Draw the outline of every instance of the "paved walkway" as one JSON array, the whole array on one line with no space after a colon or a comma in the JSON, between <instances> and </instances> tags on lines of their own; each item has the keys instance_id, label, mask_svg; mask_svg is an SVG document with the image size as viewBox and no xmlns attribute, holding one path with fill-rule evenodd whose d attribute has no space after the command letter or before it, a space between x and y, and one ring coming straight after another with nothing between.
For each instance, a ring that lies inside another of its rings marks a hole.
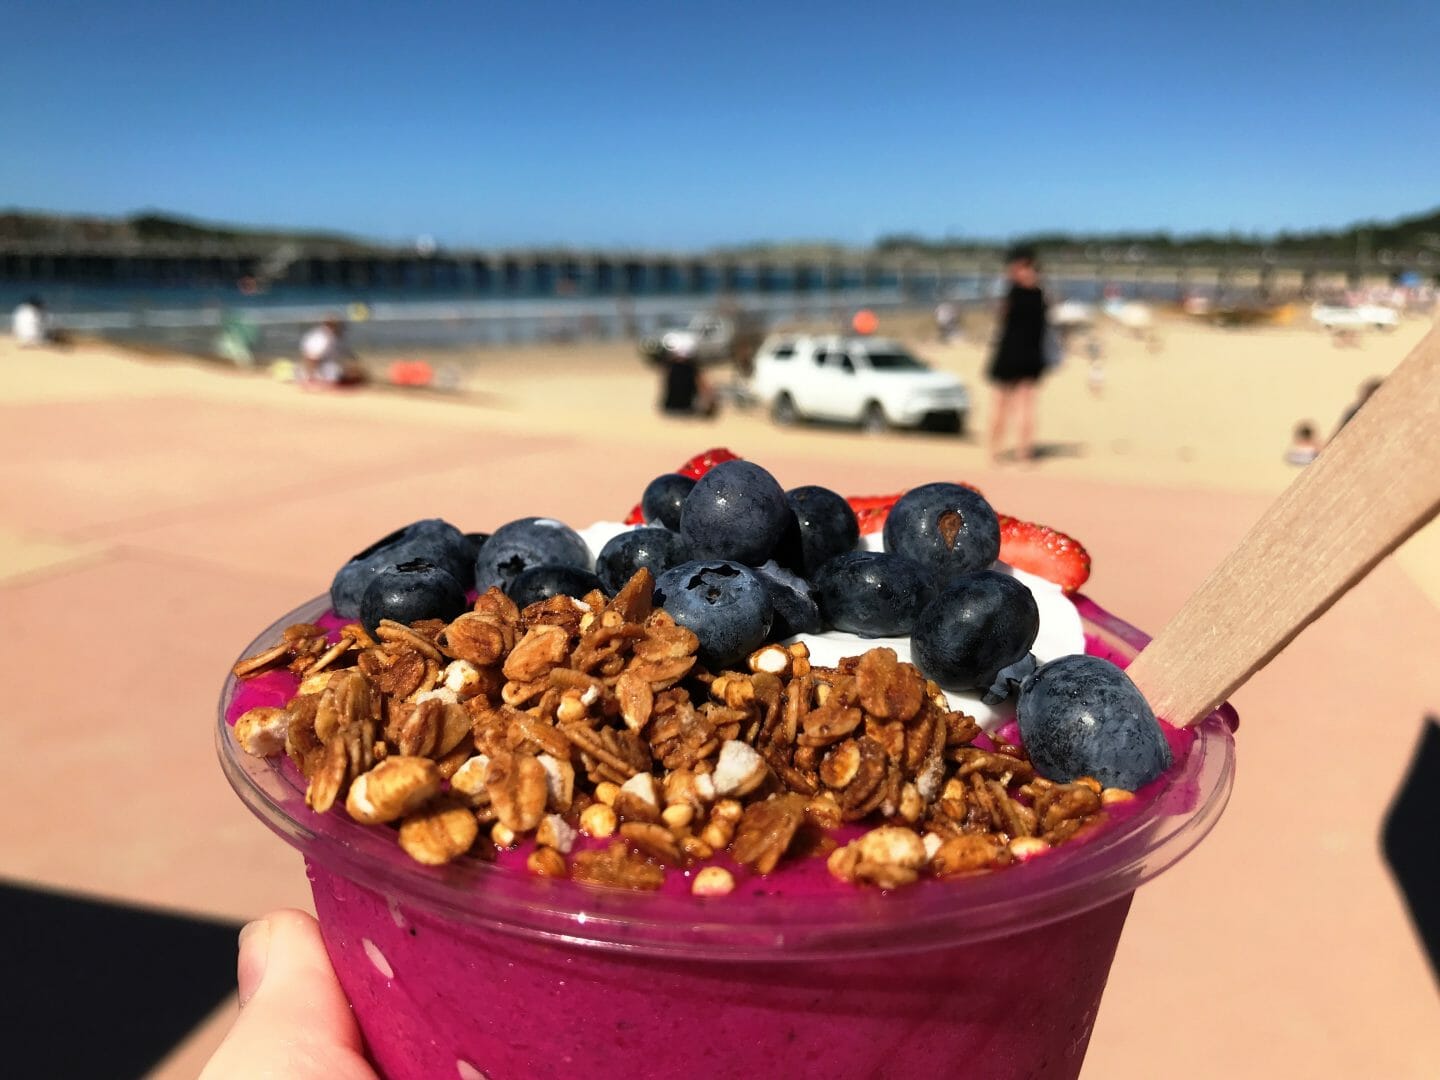
<instances>
[{"instance_id":1,"label":"paved walkway","mask_svg":"<svg viewBox=\"0 0 1440 1080\"><path fill-rule=\"evenodd\" d=\"M634 408L632 383L597 380L588 407L545 417L504 397L452 403L379 394L309 396L259 378L84 349L36 365L0 350L0 607L6 614L7 751L0 759L0 784L20 822L0 842L0 873L12 879L240 920L278 904L309 904L299 860L244 811L221 779L210 742L217 688L239 648L276 615L323 590L340 560L399 522L439 514L472 529L539 512L581 522L623 514L650 477L717 441L762 461L788 486L813 481L851 492L888 491L940 476L967 475L1005 512L1050 522L1084 539L1096 562L1089 594L1142 627L1158 628L1269 501L1253 484L1172 486L1082 476L1077 468L989 471L974 448L931 437L878 441L847 433L777 432L749 420L726 427L652 423ZM1233 803L1209 841L1137 897L1095 1032L1086 1077L1141 1078L1428 1076L1440 1058L1437 991L1378 849L1379 828L1427 713L1440 707L1440 613L1400 563L1387 563L1238 695L1240 771ZM160 1070L165 1077L191 1075L223 1028L228 1005Z\"/></svg>"}]
</instances>

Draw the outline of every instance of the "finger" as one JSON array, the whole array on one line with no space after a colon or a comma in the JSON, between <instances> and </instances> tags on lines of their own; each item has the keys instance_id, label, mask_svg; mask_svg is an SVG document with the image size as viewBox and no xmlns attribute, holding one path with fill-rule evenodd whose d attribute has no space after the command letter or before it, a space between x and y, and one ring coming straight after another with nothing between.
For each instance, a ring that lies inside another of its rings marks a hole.
<instances>
[{"instance_id":1,"label":"finger","mask_svg":"<svg viewBox=\"0 0 1440 1080\"><path fill-rule=\"evenodd\" d=\"M277 1077L293 1080L375 1080L375 1074L363 1057L361 1035L327 956L314 918L300 911L276 911L242 930L237 970L242 1008L238 1019L201 1076L206 1080L240 1080L244 1078Z\"/></svg>"}]
</instances>

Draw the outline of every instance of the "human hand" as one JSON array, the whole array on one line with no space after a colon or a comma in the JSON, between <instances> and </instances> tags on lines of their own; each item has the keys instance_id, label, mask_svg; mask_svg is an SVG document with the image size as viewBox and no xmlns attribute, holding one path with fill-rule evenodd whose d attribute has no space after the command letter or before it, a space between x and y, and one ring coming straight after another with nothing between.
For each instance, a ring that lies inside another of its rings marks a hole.
<instances>
[{"instance_id":1,"label":"human hand","mask_svg":"<svg viewBox=\"0 0 1440 1080\"><path fill-rule=\"evenodd\" d=\"M247 925L240 933L237 967L240 1012L234 1025L201 1074L201 1080L249 1080L266 1077L305 1080L377 1080L377 1075L364 1058L360 1033L326 953L315 918L297 910L279 910Z\"/></svg>"}]
</instances>

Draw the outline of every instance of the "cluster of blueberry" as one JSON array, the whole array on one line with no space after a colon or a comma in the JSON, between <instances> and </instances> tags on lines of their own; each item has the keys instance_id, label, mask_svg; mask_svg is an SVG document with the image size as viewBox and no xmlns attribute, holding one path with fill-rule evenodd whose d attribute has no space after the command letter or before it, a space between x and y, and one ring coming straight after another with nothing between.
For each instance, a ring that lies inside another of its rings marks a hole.
<instances>
[{"instance_id":1,"label":"cluster of blueberry","mask_svg":"<svg viewBox=\"0 0 1440 1080\"><path fill-rule=\"evenodd\" d=\"M616 535L593 562L585 541L565 523L530 517L503 525L491 536L468 535L439 519L420 521L379 541L349 561L334 579L330 597L338 615L360 618L372 631L381 619L452 618L466 608L465 589L499 587L521 607L557 594L580 597L597 588L612 595L643 566L656 577L656 602L700 638L702 659L713 669L735 664L768 640L835 629L869 638L911 636L916 666L947 690L979 689L1003 696L1008 681L1025 676L1035 665L1029 652L1039 628L1039 611L1027 587L992 568L1001 546L997 516L981 495L961 485L937 483L915 488L898 501L885 523L883 552L856 550L860 532L854 512L842 495L810 485L785 492L769 472L748 461L724 461L697 481L677 473L656 477L641 499L646 525Z\"/></svg>"},{"instance_id":2,"label":"cluster of blueberry","mask_svg":"<svg viewBox=\"0 0 1440 1080\"><path fill-rule=\"evenodd\" d=\"M595 589L614 594L643 566L655 576L655 602L700 639L700 659L713 670L735 665L767 641L835 629L867 638L910 636L913 663L945 690L978 691L994 702L1022 681L1048 699L1043 727L1058 710L1069 715L1064 699L1078 680L1102 694L1134 692L1105 715L1133 714L1121 727L1144 729L1142 752L1117 755L1139 767L1116 769L1105 782L1131 787L1168 767L1169 751L1142 697L1115 667L1104 662L1048 665L1037 676L1032 647L1039 629L1039 611L1031 591L1015 577L992 569L1000 553L1001 529L996 513L980 494L962 485L932 482L900 496L884 521L884 551L858 550L857 516L843 496L820 486L784 490L769 472L750 462L731 459L715 466L697 480L674 472L655 478L640 503L646 524L611 538L594 560L582 536L558 520L531 517L508 523L489 535L465 533L438 518L417 522L384 538L347 562L334 579L330 595L337 615L360 619L372 633L381 620L452 619L467 609L466 589L500 588L521 607L555 595L583 596ZM1055 767L1047 775L1096 773L1082 716L1053 733L1027 721L1043 711L1025 708L1024 692L1018 712L1023 735L1038 763L1054 745ZM1114 747L1113 731L1102 741Z\"/></svg>"}]
</instances>

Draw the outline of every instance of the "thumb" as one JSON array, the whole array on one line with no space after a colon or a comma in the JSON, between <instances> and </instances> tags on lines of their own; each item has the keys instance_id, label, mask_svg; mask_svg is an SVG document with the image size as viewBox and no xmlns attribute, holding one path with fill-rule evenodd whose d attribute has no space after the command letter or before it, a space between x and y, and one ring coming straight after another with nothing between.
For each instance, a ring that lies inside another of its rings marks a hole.
<instances>
[{"instance_id":1,"label":"thumb","mask_svg":"<svg viewBox=\"0 0 1440 1080\"><path fill-rule=\"evenodd\" d=\"M291 1080L376 1080L374 1071L364 1059L361 1035L328 958L314 917L299 911L282 909L246 926L241 932L237 965L241 1011L229 1034L201 1074L203 1080L236 1080L269 1077Z\"/></svg>"}]
</instances>

